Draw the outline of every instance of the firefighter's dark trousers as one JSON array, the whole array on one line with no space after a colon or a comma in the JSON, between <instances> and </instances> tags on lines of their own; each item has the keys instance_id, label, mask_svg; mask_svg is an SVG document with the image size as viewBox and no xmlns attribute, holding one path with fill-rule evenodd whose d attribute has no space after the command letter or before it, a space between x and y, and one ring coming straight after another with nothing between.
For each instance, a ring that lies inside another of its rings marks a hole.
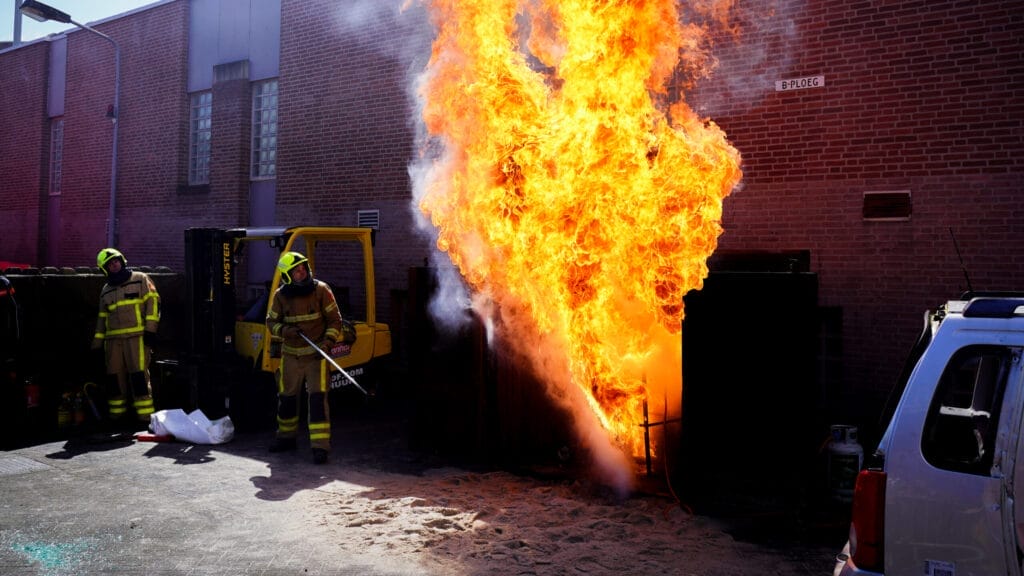
<instances>
[{"instance_id":1,"label":"firefighter's dark trousers","mask_svg":"<svg viewBox=\"0 0 1024 576\"><path fill-rule=\"evenodd\" d=\"M295 438L299 420L298 399L304 381L308 395L308 427L311 447L330 450L330 424L328 400L328 370L326 362L318 355L297 356L284 353L277 374L279 400L277 420L278 426L276 434L278 438Z\"/></svg>"},{"instance_id":2,"label":"firefighter's dark trousers","mask_svg":"<svg viewBox=\"0 0 1024 576\"><path fill-rule=\"evenodd\" d=\"M117 420L127 416L129 407L128 403L130 398L132 408L138 420L149 423L151 414L155 411L148 368L151 358L151 351L144 344L142 335L119 338L110 338L105 341L105 355L108 378L107 391L108 412L111 419Z\"/></svg>"}]
</instances>

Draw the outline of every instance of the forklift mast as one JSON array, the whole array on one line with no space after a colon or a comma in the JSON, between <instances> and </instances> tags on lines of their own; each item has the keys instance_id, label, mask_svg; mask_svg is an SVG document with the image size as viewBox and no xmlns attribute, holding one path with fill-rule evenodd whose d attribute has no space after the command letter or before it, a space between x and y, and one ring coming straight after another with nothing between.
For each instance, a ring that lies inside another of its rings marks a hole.
<instances>
[{"instance_id":1,"label":"forklift mast","mask_svg":"<svg viewBox=\"0 0 1024 576\"><path fill-rule=\"evenodd\" d=\"M235 353L234 339L236 314L235 267L235 252L236 240L244 236L244 231L207 228L190 228L185 231L186 303L189 329L186 350L192 358L220 359Z\"/></svg>"}]
</instances>

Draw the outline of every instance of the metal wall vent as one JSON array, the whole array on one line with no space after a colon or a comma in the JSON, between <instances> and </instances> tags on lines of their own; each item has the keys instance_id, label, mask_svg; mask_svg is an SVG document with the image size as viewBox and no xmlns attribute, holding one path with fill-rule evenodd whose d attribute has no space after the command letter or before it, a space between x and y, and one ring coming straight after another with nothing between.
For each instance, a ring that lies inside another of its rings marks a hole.
<instances>
[{"instance_id":1,"label":"metal wall vent","mask_svg":"<svg viewBox=\"0 0 1024 576\"><path fill-rule=\"evenodd\" d=\"M904 221L910 219L912 208L910 191L885 191L883 192L865 192L863 199L863 219L874 221Z\"/></svg>"},{"instance_id":2,"label":"metal wall vent","mask_svg":"<svg viewBox=\"0 0 1024 576\"><path fill-rule=\"evenodd\" d=\"M380 211L376 209L372 210L359 210L357 214L357 226L379 230L380 220Z\"/></svg>"}]
</instances>

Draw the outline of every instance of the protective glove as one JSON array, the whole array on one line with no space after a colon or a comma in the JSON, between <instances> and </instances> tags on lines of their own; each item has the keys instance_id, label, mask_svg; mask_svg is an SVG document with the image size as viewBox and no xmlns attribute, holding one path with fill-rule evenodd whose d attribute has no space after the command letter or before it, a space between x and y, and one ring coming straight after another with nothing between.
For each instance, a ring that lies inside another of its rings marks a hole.
<instances>
[{"instance_id":1,"label":"protective glove","mask_svg":"<svg viewBox=\"0 0 1024 576\"><path fill-rule=\"evenodd\" d=\"M291 339L298 338L302 332L297 326L291 325L285 325L282 331L282 337Z\"/></svg>"},{"instance_id":2,"label":"protective glove","mask_svg":"<svg viewBox=\"0 0 1024 576\"><path fill-rule=\"evenodd\" d=\"M145 346L150 348L154 348L156 343L157 338L157 334L155 332L145 331L143 335L143 339Z\"/></svg>"},{"instance_id":3,"label":"protective glove","mask_svg":"<svg viewBox=\"0 0 1024 576\"><path fill-rule=\"evenodd\" d=\"M318 344L318 347L325 352L330 353L331 349L334 345L334 341L328 338L329 339L325 339Z\"/></svg>"},{"instance_id":4,"label":"protective glove","mask_svg":"<svg viewBox=\"0 0 1024 576\"><path fill-rule=\"evenodd\" d=\"M342 342L349 345L353 344L356 340L356 332L354 324L352 322L343 319L342 328Z\"/></svg>"}]
</instances>

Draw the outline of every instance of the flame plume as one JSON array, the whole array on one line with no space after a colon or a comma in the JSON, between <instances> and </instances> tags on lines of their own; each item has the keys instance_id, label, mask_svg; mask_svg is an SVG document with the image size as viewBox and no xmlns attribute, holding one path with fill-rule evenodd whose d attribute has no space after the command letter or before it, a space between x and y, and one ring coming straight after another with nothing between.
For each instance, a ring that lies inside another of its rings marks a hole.
<instances>
[{"instance_id":1,"label":"flame plume","mask_svg":"<svg viewBox=\"0 0 1024 576\"><path fill-rule=\"evenodd\" d=\"M503 339L527 357L560 398L591 409L577 414L600 425L613 445L632 457L643 454L642 405L650 399L654 415L673 411L681 392L681 324L684 318L683 297L690 289L700 289L707 274L706 261L717 245L723 200L740 181L740 156L714 123L699 118L681 101L670 104L666 85L682 71L691 76L706 72L710 61L699 49L706 42L698 25L682 26L676 2L665 0L425 0L438 32L421 88L424 124L430 136L444 146L427 171L418 206L437 229L439 248L447 253L475 294L493 303L500 316ZM700 13L713 17L729 7L727 3L701 2Z\"/></svg>"}]
</instances>

